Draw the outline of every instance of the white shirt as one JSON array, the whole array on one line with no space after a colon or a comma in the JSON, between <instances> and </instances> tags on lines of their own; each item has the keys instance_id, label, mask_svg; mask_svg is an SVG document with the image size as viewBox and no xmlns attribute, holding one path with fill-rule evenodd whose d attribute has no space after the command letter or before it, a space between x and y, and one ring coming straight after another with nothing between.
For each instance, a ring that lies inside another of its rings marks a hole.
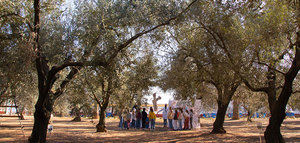
<instances>
[{"instance_id":1,"label":"white shirt","mask_svg":"<svg viewBox=\"0 0 300 143\"><path fill-rule=\"evenodd\" d=\"M167 118L168 114L168 109L164 108L163 111L163 119L168 119L168 116Z\"/></svg>"}]
</instances>

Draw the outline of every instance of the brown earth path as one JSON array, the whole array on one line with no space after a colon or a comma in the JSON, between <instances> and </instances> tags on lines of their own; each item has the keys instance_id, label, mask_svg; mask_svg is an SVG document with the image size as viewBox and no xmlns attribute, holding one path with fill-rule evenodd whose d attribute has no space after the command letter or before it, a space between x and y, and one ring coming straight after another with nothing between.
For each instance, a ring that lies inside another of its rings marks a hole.
<instances>
[{"instance_id":1,"label":"brown earth path","mask_svg":"<svg viewBox=\"0 0 300 143\"><path fill-rule=\"evenodd\" d=\"M83 119L83 122L71 122L69 117L54 117L53 122L54 130L50 135L48 132L47 142L52 143L63 142L85 142L89 143L98 142L171 142L202 142L206 143L219 142L234 142L238 143L245 142L260 142L260 136L263 142L263 131L256 127L258 122L262 123L264 129L268 123L268 119L256 119L251 123L245 121L245 119L233 120L226 119L224 126L227 131L227 134L208 134L212 130L212 126L214 119L201 119L202 126L200 130L174 131L169 131L162 127L162 119L158 119L157 122L155 131L130 129L128 130L122 130L117 127L118 123L118 118L107 118L107 124L108 132L104 133L96 133L94 125L98 120ZM26 120L22 120L21 122L24 127L22 132L18 118L0 118L0 142L27 142L27 139L30 135L33 123L33 117L25 116ZM286 142L300 142L300 118L296 118L294 119L290 118L285 120L281 129Z\"/></svg>"}]
</instances>

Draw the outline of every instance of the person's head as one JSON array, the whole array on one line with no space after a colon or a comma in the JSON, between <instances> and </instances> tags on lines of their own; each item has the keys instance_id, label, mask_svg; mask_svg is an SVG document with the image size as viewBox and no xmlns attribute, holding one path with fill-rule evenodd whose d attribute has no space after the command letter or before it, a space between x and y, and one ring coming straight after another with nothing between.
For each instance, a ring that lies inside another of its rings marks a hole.
<instances>
[{"instance_id":1,"label":"person's head","mask_svg":"<svg viewBox=\"0 0 300 143\"><path fill-rule=\"evenodd\" d=\"M183 112L183 109L182 108L178 109L181 111L179 112Z\"/></svg>"},{"instance_id":2,"label":"person's head","mask_svg":"<svg viewBox=\"0 0 300 143\"><path fill-rule=\"evenodd\" d=\"M153 108L151 106L150 108L150 112L153 112Z\"/></svg>"},{"instance_id":3,"label":"person's head","mask_svg":"<svg viewBox=\"0 0 300 143\"><path fill-rule=\"evenodd\" d=\"M167 108L167 104L165 104L165 108Z\"/></svg>"},{"instance_id":4,"label":"person's head","mask_svg":"<svg viewBox=\"0 0 300 143\"><path fill-rule=\"evenodd\" d=\"M145 107L144 109L143 107L143 111L146 111Z\"/></svg>"},{"instance_id":5,"label":"person's head","mask_svg":"<svg viewBox=\"0 0 300 143\"><path fill-rule=\"evenodd\" d=\"M193 113L193 111L194 110L190 109L190 112Z\"/></svg>"}]
</instances>

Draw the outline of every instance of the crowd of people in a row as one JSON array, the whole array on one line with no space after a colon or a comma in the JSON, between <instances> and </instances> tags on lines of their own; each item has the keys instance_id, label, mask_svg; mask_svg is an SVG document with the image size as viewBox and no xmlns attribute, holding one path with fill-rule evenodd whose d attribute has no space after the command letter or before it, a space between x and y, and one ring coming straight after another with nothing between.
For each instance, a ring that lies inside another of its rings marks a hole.
<instances>
[{"instance_id":1,"label":"crowd of people in a row","mask_svg":"<svg viewBox=\"0 0 300 143\"><path fill-rule=\"evenodd\" d=\"M154 112L152 107L150 107L150 109L149 113L146 112L146 108L144 108L141 112L140 108L135 107L135 109L131 111L127 110L121 114L119 114L119 120L120 118L119 127L122 129L127 129L131 128L140 129L140 128L145 129L149 129L149 125L151 130L154 130L155 128L156 115ZM191 108L190 110L181 108L173 108L171 107L167 108L167 103L164 108L156 113L162 112L163 118L163 123L164 127L168 127L170 131L171 130L185 130L192 129L193 127L192 120L193 122L193 111Z\"/></svg>"}]
</instances>

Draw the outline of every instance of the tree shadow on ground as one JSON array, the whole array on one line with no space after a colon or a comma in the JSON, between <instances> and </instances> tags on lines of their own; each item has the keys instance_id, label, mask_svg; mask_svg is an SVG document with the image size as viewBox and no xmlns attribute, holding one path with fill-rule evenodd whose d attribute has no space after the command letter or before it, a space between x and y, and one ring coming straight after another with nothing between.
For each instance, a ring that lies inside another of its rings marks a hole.
<instances>
[{"instance_id":1,"label":"tree shadow on ground","mask_svg":"<svg viewBox=\"0 0 300 143\"><path fill-rule=\"evenodd\" d=\"M177 131L168 131L168 128L163 128L163 123L157 122L155 131L130 129L131 130L121 130L118 126L117 119L108 119L107 126L108 132L102 133L96 133L95 125L98 123L98 120L93 120L85 119L81 122L71 122L70 119L64 118L54 118L53 122L54 130L52 134L48 134L47 138L47 142L118 142L260 142L260 136L263 141L263 130L260 134L256 127L256 123L250 124L244 122L246 121L227 121L226 119L224 126L227 131L227 134L209 134L212 128L212 121L202 123L202 128L197 131L193 130ZM15 140L12 142L25 142L30 134L31 133L33 121L27 121L23 122L25 133L26 131L26 138L25 140L20 130L19 121L15 119L10 120L0 126L0 138L6 138L5 142L10 142L10 140ZM284 138L288 142L300 142L300 138L298 138L297 133L299 130L300 121L290 120L284 122L282 129ZM1 132L1 128L6 131ZM267 121L263 122L265 126Z\"/></svg>"},{"instance_id":2,"label":"tree shadow on ground","mask_svg":"<svg viewBox=\"0 0 300 143\"><path fill-rule=\"evenodd\" d=\"M68 134L60 134L60 136L56 136L56 138L70 138L74 139L73 141L80 142L86 142L84 141L88 140L91 142L170 142L168 143L177 142L259 142L259 137L257 136L246 136L248 137L242 136L236 136L232 134L222 135L218 135L200 132L198 133L182 133L176 132L178 133L171 131L173 132L169 132L169 135L163 136L165 135L158 134L144 133L137 135L131 134L133 135L120 137L121 136L109 137L101 137L101 134L97 134L93 137L71 136ZM53 138L53 139L49 138L47 142L65 142L62 140ZM72 141L68 141L68 142L72 142Z\"/></svg>"}]
</instances>

